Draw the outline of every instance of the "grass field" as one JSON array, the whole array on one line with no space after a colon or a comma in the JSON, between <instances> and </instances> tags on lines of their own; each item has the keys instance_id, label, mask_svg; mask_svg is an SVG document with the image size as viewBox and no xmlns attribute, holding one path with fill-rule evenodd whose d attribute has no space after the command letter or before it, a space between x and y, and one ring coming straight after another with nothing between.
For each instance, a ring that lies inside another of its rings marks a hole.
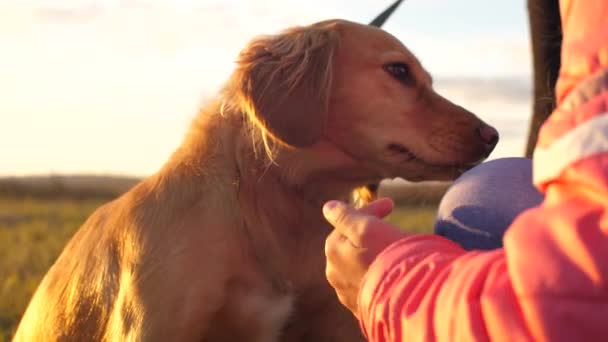
<instances>
[{"instance_id":1,"label":"grass field","mask_svg":"<svg viewBox=\"0 0 608 342\"><path fill-rule=\"evenodd\" d=\"M22 190L18 196L8 195L6 191L0 191L0 342L9 341L30 298L43 276L59 254L67 241L95 208L109 199L105 196L92 196L85 192L76 192L79 196L57 196L57 193L42 191L35 192L35 196L24 195L28 190ZM436 203L435 196L421 200L419 195L407 193L407 201L401 200L396 209L387 220L413 232L430 232L434 220ZM393 197L398 197L399 192L384 194ZM422 192L428 196L428 191Z\"/></svg>"},{"instance_id":2,"label":"grass field","mask_svg":"<svg viewBox=\"0 0 608 342\"><path fill-rule=\"evenodd\" d=\"M100 204L102 200L72 199L37 199L0 197L0 341L8 341L25 308L42 277L59 254L66 242L94 209Z\"/></svg>"}]
</instances>

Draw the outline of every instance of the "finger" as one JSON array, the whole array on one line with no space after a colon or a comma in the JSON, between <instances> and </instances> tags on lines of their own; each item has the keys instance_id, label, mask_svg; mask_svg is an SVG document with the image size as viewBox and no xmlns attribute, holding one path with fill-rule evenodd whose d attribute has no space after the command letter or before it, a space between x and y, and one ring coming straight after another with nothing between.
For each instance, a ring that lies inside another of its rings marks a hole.
<instances>
[{"instance_id":1,"label":"finger","mask_svg":"<svg viewBox=\"0 0 608 342\"><path fill-rule=\"evenodd\" d=\"M329 260L334 258L338 249L339 243L345 239L345 238L343 234L342 234L338 231L334 229L328 236L326 239L325 246L325 255L328 260L329 262Z\"/></svg>"},{"instance_id":2,"label":"finger","mask_svg":"<svg viewBox=\"0 0 608 342\"><path fill-rule=\"evenodd\" d=\"M343 274L336 270L337 269L328 265L325 271L325 276L329 284L338 294L341 293L346 292L352 288L352 286L348 286L346 282Z\"/></svg>"},{"instance_id":3,"label":"finger","mask_svg":"<svg viewBox=\"0 0 608 342\"><path fill-rule=\"evenodd\" d=\"M324 207L324 214L327 219L335 228L332 234L335 234L331 240L334 252L350 254L365 247L366 248L378 249L405 236L405 232L394 226L372 215L368 214L360 209L354 209L341 202L335 201L330 201ZM379 204L376 212L391 208L393 204L391 200L387 200Z\"/></svg>"},{"instance_id":4,"label":"finger","mask_svg":"<svg viewBox=\"0 0 608 342\"><path fill-rule=\"evenodd\" d=\"M364 207L357 210L360 212L375 216L375 217L382 218L386 217L387 215L391 213L394 207L394 202L389 198L380 198L370 203Z\"/></svg>"},{"instance_id":5,"label":"finger","mask_svg":"<svg viewBox=\"0 0 608 342\"><path fill-rule=\"evenodd\" d=\"M347 212L357 211L348 207L345 203L340 201L333 200L328 202L324 205L322 210L325 217L328 222L335 226L343 220Z\"/></svg>"},{"instance_id":6,"label":"finger","mask_svg":"<svg viewBox=\"0 0 608 342\"><path fill-rule=\"evenodd\" d=\"M358 209L347 207L345 203L338 201L331 201L327 202L323 208L324 215L330 211L335 208L339 211L343 209L352 210L359 212L363 214L371 215L379 218L383 218L390 214L394 208L394 202L389 198L380 198L368 204L364 207Z\"/></svg>"},{"instance_id":7,"label":"finger","mask_svg":"<svg viewBox=\"0 0 608 342\"><path fill-rule=\"evenodd\" d=\"M360 246L360 237L363 233L370 220L374 219L379 220L373 216L357 210L346 205L345 203L337 201L329 201L323 208L323 212L328 222L334 226L335 230L345 236L353 246L358 247Z\"/></svg>"},{"instance_id":8,"label":"finger","mask_svg":"<svg viewBox=\"0 0 608 342\"><path fill-rule=\"evenodd\" d=\"M351 297L344 295L352 290L352 286L348 286L342 281L341 277L337 276L333 270L329 268L326 271L326 277L330 285L334 290L340 302L345 306L349 307L350 300L348 299Z\"/></svg>"}]
</instances>

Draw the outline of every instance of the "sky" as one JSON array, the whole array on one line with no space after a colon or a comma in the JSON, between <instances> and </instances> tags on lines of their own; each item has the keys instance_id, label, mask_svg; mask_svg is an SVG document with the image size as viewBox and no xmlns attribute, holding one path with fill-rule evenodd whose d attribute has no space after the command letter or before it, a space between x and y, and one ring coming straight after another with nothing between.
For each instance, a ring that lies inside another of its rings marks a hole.
<instances>
[{"instance_id":1,"label":"sky","mask_svg":"<svg viewBox=\"0 0 608 342\"><path fill-rule=\"evenodd\" d=\"M238 53L251 38L260 34L275 33L289 26L304 25L331 18L339 18L366 23L391 4L393 0L198 0L0 0L0 176L79 173L145 176L156 171L180 143L192 118L229 76ZM525 0L406 0L383 27L414 52L434 78L437 91L451 100L467 108L498 129L502 138L491 158L523 155L531 108L530 90L531 68L528 26Z\"/></svg>"}]
</instances>

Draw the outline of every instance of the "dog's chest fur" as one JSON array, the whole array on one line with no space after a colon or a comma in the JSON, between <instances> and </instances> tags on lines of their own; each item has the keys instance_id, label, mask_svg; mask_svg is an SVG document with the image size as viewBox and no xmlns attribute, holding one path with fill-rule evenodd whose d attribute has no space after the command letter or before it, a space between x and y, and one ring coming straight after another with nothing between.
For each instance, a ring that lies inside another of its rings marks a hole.
<instances>
[{"instance_id":1,"label":"dog's chest fur","mask_svg":"<svg viewBox=\"0 0 608 342\"><path fill-rule=\"evenodd\" d=\"M274 198L260 203L259 200L241 204L241 209L256 211L256 215L243 214L251 220L247 223L250 234L247 243L245 259L240 261L248 266L230 287L230 293L236 293L227 306L237 308L231 317L242 322L252 322L251 328L252 334L245 340L258 341L356 341L362 340L357 324L351 313L340 304L324 276L325 262L323 251L326 237L332 227L320 216L321 209L291 200L286 202L296 206L290 209L281 195L281 190L266 184L265 188L275 194ZM260 336L252 340L251 336ZM256 192L245 192L251 194Z\"/></svg>"},{"instance_id":2,"label":"dog's chest fur","mask_svg":"<svg viewBox=\"0 0 608 342\"><path fill-rule=\"evenodd\" d=\"M339 302L324 276L325 265L324 250L325 239L332 227L321 216L321 204L311 202L281 183L277 168L262 169L245 158L241 162L236 183L233 189L238 210L231 214L238 219L233 222L237 227L231 229L235 234L226 238L235 242L231 249L236 251L227 262L227 267L234 270L226 285L226 301L211 323L208 341L357 341L362 340L355 318Z\"/></svg>"},{"instance_id":3,"label":"dog's chest fur","mask_svg":"<svg viewBox=\"0 0 608 342\"><path fill-rule=\"evenodd\" d=\"M259 292L254 289L241 289L230 294L225 306L210 323L210 329L204 340L209 341L241 341L264 342L280 341L283 329L293 309L293 296L286 294L281 295L277 294Z\"/></svg>"}]
</instances>

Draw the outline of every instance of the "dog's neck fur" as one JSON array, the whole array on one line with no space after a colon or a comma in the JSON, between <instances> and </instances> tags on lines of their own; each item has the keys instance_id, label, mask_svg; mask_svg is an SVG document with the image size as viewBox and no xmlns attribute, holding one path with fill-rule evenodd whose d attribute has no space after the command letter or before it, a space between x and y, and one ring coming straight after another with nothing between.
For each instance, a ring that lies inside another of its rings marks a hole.
<instances>
[{"instance_id":1,"label":"dog's neck fur","mask_svg":"<svg viewBox=\"0 0 608 342\"><path fill-rule=\"evenodd\" d=\"M277 146L273 160L267 156L260 137L261 133L240 111L228 106L223 111L220 101L211 104L200 112L194 121L187 137L165 168L174 172L179 169L182 174L181 180L188 179L193 190L203 202L207 190L221 194L215 198L226 198L224 206L242 220L254 247L263 246L268 251L256 251L257 257L273 259L278 252L284 260L264 260L264 263L277 264L271 267L276 270L288 270L300 261L294 261L303 258L309 258L313 247L320 260L309 260L316 263L322 262L323 242L331 228L321 215L321 209L324 202L331 199L347 200L356 183L352 181L343 181L315 171L314 161L306 151ZM193 188L200 187L205 190L198 192ZM322 265L315 265L319 270L323 270ZM293 281L298 282L291 276L286 276ZM336 170L335 174L341 174L341 170ZM331 160L332 156L328 154L327 159ZM314 278L311 274L306 277Z\"/></svg>"},{"instance_id":2,"label":"dog's neck fur","mask_svg":"<svg viewBox=\"0 0 608 342\"><path fill-rule=\"evenodd\" d=\"M169 164L186 164L194 177L203 176L202 183L228 181L237 187L248 187L247 192L268 200L265 205L272 206L270 202L275 202L278 210L284 196L289 196L290 202L296 199L300 201L296 206L318 209L327 201L333 199L348 200L352 190L368 181L365 177L357 178L351 176L357 171L344 166L338 166L333 170L327 170L327 165L337 158L330 154L320 156L318 151L314 154L304 149L294 149L271 141L272 157L267 154L262 139L262 132L240 110L227 106L224 111L220 102L213 102L197 116L186 139ZM325 158L322 171L317 169L314 158Z\"/></svg>"}]
</instances>

